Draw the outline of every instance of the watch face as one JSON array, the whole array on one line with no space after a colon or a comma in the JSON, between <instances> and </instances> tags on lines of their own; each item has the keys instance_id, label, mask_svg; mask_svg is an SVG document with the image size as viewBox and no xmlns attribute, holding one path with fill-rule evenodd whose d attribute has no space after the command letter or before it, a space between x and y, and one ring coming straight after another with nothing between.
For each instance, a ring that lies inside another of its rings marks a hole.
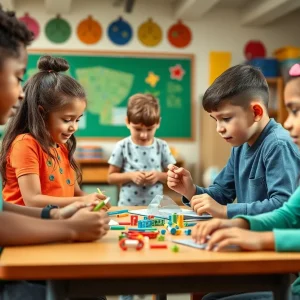
<instances>
[{"instance_id":1,"label":"watch face","mask_svg":"<svg viewBox=\"0 0 300 300\"><path fill-rule=\"evenodd\" d=\"M27 12L24 16L19 18L19 20L26 24L27 28L33 33L35 39L37 38L40 32L40 28L39 24L34 18L30 17L28 13Z\"/></svg>"},{"instance_id":2,"label":"watch face","mask_svg":"<svg viewBox=\"0 0 300 300\"><path fill-rule=\"evenodd\" d=\"M94 44L98 42L101 39L102 35L102 29L100 24L96 21L91 18L93 17L88 17L88 18L80 22L77 28L77 35L80 41L81 41L86 44Z\"/></svg>"},{"instance_id":3,"label":"watch face","mask_svg":"<svg viewBox=\"0 0 300 300\"><path fill-rule=\"evenodd\" d=\"M55 43L63 43L68 40L71 34L71 27L67 21L63 19L59 18L54 18L49 21L46 25L45 30L46 35L49 40Z\"/></svg>"},{"instance_id":4,"label":"watch face","mask_svg":"<svg viewBox=\"0 0 300 300\"><path fill-rule=\"evenodd\" d=\"M160 27L157 23L153 22L151 18L148 21L140 25L139 29L138 30L138 35L140 42L146 46L151 47L158 45L161 42L162 38L162 31Z\"/></svg>"},{"instance_id":5,"label":"watch face","mask_svg":"<svg viewBox=\"0 0 300 300\"><path fill-rule=\"evenodd\" d=\"M133 32L131 27L128 22L124 21L121 17L116 21L112 22L108 28L108 35L111 41L116 44L119 45L124 45L128 43L132 37Z\"/></svg>"}]
</instances>

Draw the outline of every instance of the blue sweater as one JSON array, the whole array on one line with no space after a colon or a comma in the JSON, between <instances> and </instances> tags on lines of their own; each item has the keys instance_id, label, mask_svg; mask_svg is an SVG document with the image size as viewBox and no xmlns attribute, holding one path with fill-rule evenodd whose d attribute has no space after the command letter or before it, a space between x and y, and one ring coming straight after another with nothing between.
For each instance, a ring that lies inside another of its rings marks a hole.
<instances>
[{"instance_id":1,"label":"blue sweater","mask_svg":"<svg viewBox=\"0 0 300 300\"><path fill-rule=\"evenodd\" d=\"M227 215L229 219L239 214L250 215L255 215L274 210L282 206L284 202L288 200L297 187L297 182L300 172L300 153L297 147L292 141L287 131L278 123L271 119L256 141L251 147L246 143L238 147L233 147L230 157L225 167L216 178L213 184L207 188L196 187L196 195L206 193L219 203L227 206ZM183 203L189 206L189 201L183 197ZM237 203L232 202L237 198Z\"/></svg>"}]
</instances>

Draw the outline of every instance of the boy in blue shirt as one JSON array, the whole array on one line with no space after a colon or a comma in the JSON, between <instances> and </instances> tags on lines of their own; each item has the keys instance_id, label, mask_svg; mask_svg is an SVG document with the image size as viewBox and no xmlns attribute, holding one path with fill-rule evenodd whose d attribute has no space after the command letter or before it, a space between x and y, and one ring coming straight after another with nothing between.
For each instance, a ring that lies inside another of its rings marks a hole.
<instances>
[{"instance_id":1,"label":"boy in blue shirt","mask_svg":"<svg viewBox=\"0 0 300 300\"><path fill-rule=\"evenodd\" d=\"M249 215L255 215L274 210L282 206L288 199L296 188L300 169L300 156L299 151L291 139L287 131L273 119L269 118L268 111L269 89L263 74L257 68L247 65L238 65L229 69L219 76L203 95L203 107L216 122L217 132L229 143L233 146L230 157L227 164L217 177L212 185L207 188L199 187L194 184L189 171L169 164L167 183L170 188L184 196L183 203L192 207L197 214L210 213L213 217L230 218L240 214ZM232 202L237 198L237 203Z\"/></svg>"}]
</instances>

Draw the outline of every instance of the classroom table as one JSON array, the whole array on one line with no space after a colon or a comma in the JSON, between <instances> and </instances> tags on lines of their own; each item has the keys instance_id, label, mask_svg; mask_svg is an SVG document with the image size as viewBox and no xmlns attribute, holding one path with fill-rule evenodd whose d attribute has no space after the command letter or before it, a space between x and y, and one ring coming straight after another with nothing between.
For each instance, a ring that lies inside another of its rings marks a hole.
<instances>
[{"instance_id":1,"label":"classroom table","mask_svg":"<svg viewBox=\"0 0 300 300\"><path fill-rule=\"evenodd\" d=\"M47 280L48 300L61 300L67 297L94 297L100 295L138 294L157 294L156 299L166 299L166 294L177 293L190 293L220 291L248 291L273 290L276 300L287 299L287 290L289 286L289 273L294 273L300 271L300 253L250 252L241 252L231 251L219 253L205 251L179 245L179 253L172 252L170 248L174 244L170 241L164 242L169 245L169 249L143 249L139 251L131 249L123 252L118 245L118 237L121 231L111 231L101 240L90 243L77 243L55 244L34 246L8 247L3 250L0 261L0 278L7 280ZM183 236L171 236L176 239L185 237ZM150 240L150 243L165 243L156 241ZM122 218L123 222L127 218Z\"/></svg>"}]
</instances>

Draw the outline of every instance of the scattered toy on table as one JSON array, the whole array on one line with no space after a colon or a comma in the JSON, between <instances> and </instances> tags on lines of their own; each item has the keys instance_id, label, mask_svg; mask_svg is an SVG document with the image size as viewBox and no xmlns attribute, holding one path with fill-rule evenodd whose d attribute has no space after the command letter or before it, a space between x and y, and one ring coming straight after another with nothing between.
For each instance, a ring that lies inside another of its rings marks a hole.
<instances>
[{"instance_id":1,"label":"scattered toy on table","mask_svg":"<svg viewBox=\"0 0 300 300\"><path fill-rule=\"evenodd\" d=\"M157 239L159 241L165 241L165 237L163 235L159 235Z\"/></svg>"},{"instance_id":2,"label":"scattered toy on table","mask_svg":"<svg viewBox=\"0 0 300 300\"><path fill-rule=\"evenodd\" d=\"M130 216L129 215L128 213L121 213L123 214L118 214L117 216L118 218Z\"/></svg>"},{"instance_id":3,"label":"scattered toy on table","mask_svg":"<svg viewBox=\"0 0 300 300\"><path fill-rule=\"evenodd\" d=\"M138 223L138 216L136 215L131 215L130 218L131 226L136 226Z\"/></svg>"},{"instance_id":4,"label":"scattered toy on table","mask_svg":"<svg viewBox=\"0 0 300 300\"><path fill-rule=\"evenodd\" d=\"M111 227L110 225L110 230L125 230L125 226L113 225Z\"/></svg>"},{"instance_id":5,"label":"scattered toy on table","mask_svg":"<svg viewBox=\"0 0 300 300\"><path fill-rule=\"evenodd\" d=\"M185 235L191 235L191 229L187 229L185 230L184 231Z\"/></svg>"},{"instance_id":6,"label":"scattered toy on table","mask_svg":"<svg viewBox=\"0 0 300 300\"><path fill-rule=\"evenodd\" d=\"M120 210L108 212L107 214L110 216L115 215L119 215L124 213L128 213L128 209L123 209L125 210Z\"/></svg>"},{"instance_id":7,"label":"scattered toy on table","mask_svg":"<svg viewBox=\"0 0 300 300\"><path fill-rule=\"evenodd\" d=\"M131 222L118 222L120 226L121 225L131 225Z\"/></svg>"},{"instance_id":8,"label":"scattered toy on table","mask_svg":"<svg viewBox=\"0 0 300 300\"><path fill-rule=\"evenodd\" d=\"M175 246L172 246L171 251L175 253L179 252L179 247L177 245L173 245Z\"/></svg>"},{"instance_id":9,"label":"scattered toy on table","mask_svg":"<svg viewBox=\"0 0 300 300\"><path fill-rule=\"evenodd\" d=\"M127 238L122 238L119 242L119 246L120 246L122 250L126 251L129 248L127 247L134 248L137 250L141 250L144 246L144 244L143 237L142 236L135 236L137 237Z\"/></svg>"},{"instance_id":10,"label":"scattered toy on table","mask_svg":"<svg viewBox=\"0 0 300 300\"><path fill-rule=\"evenodd\" d=\"M150 244L150 249L164 249L168 248L167 244Z\"/></svg>"},{"instance_id":11,"label":"scattered toy on table","mask_svg":"<svg viewBox=\"0 0 300 300\"><path fill-rule=\"evenodd\" d=\"M166 230L165 229L161 229L160 231L161 235L165 235L166 234Z\"/></svg>"}]
</instances>

